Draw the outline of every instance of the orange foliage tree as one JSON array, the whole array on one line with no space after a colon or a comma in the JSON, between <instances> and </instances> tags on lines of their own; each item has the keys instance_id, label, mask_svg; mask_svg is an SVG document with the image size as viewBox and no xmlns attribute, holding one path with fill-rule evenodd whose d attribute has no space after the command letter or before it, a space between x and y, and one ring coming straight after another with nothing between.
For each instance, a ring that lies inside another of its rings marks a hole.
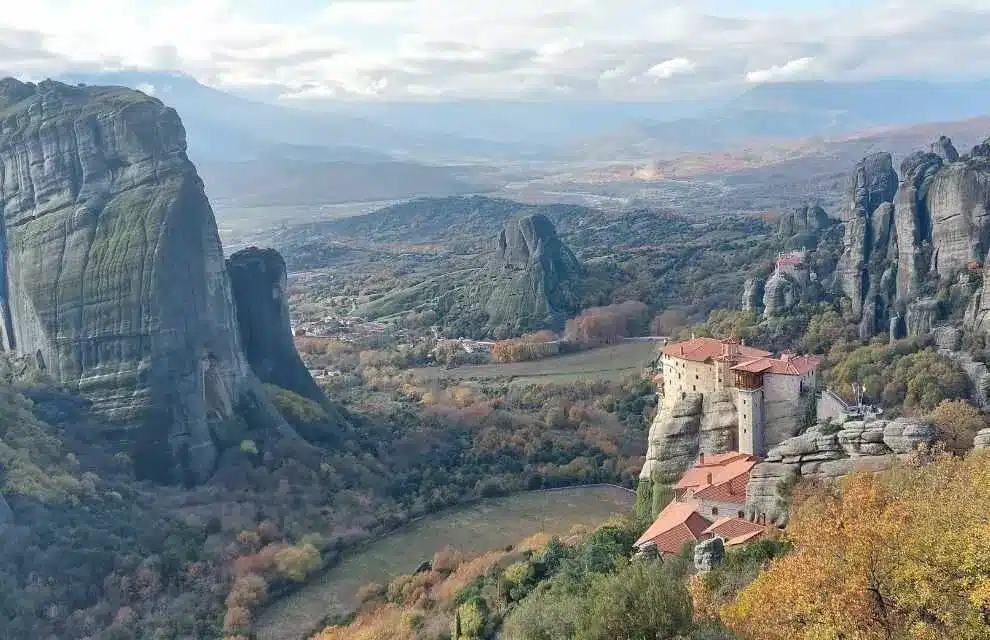
<instances>
[{"instance_id":1,"label":"orange foliage tree","mask_svg":"<svg viewBox=\"0 0 990 640\"><path fill-rule=\"evenodd\" d=\"M811 640L848 638L857 640L942 639L974 640L990 637L990 528L985 515L990 512L990 453L979 451L965 458L937 455L933 464L903 464L884 474L857 473L844 479L836 490L818 492L801 505L787 530L795 552L776 561L722 611L722 620L744 640Z\"/></svg>"}]
</instances>

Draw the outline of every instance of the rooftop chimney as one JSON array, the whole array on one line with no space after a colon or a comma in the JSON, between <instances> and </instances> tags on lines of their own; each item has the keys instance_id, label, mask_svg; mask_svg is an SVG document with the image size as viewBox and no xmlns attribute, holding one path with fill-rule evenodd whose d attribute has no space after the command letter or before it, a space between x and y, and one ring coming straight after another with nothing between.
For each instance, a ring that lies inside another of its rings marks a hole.
<instances>
[{"instance_id":1,"label":"rooftop chimney","mask_svg":"<svg viewBox=\"0 0 990 640\"><path fill-rule=\"evenodd\" d=\"M713 475L710 471L708 474L707 472L707 484L710 485L713 483Z\"/></svg>"},{"instance_id":2,"label":"rooftop chimney","mask_svg":"<svg viewBox=\"0 0 990 640\"><path fill-rule=\"evenodd\" d=\"M699 453L699 464L702 465L704 464L705 460L705 454L703 453Z\"/></svg>"}]
</instances>

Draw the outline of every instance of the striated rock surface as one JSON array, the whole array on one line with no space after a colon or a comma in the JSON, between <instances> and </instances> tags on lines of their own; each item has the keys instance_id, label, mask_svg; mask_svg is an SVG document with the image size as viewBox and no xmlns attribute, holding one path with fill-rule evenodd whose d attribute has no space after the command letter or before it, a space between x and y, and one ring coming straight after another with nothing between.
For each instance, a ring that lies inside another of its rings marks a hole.
<instances>
[{"instance_id":1,"label":"striated rock surface","mask_svg":"<svg viewBox=\"0 0 990 640\"><path fill-rule=\"evenodd\" d=\"M702 403L702 413L700 427L698 449L699 453L713 454L735 450L738 446L737 442L738 426L738 416L733 399L733 393L729 390L720 390L704 395Z\"/></svg>"},{"instance_id":2,"label":"striated rock surface","mask_svg":"<svg viewBox=\"0 0 990 640\"><path fill-rule=\"evenodd\" d=\"M905 320L905 325L907 336L921 336L929 334L933 331L940 314L940 306L937 300L933 298L922 298L908 304Z\"/></svg>"},{"instance_id":3,"label":"striated rock surface","mask_svg":"<svg viewBox=\"0 0 990 640\"><path fill-rule=\"evenodd\" d=\"M490 326L506 325L513 326L521 321L544 322L549 318L566 316L577 311L578 297L576 289L583 274L583 268L573 253L559 238L552 222L544 214L525 216L509 223L497 236L493 256L488 269L488 281L480 295L486 300L485 309L488 314Z\"/></svg>"},{"instance_id":4,"label":"striated rock surface","mask_svg":"<svg viewBox=\"0 0 990 640\"><path fill-rule=\"evenodd\" d=\"M978 432L974 438L974 448L979 449L985 449L990 448L990 429L983 429Z\"/></svg>"},{"instance_id":5,"label":"striated rock surface","mask_svg":"<svg viewBox=\"0 0 990 640\"><path fill-rule=\"evenodd\" d=\"M256 414L273 417L241 349L230 286L214 218L201 181L186 154L185 132L175 111L139 92L116 88L74 87L47 80L35 86L8 79L0 82L0 335L5 349L35 357L52 377L91 398L106 420L108 432L135 456L136 466L146 477L172 481L200 482L211 473L224 438L237 438L238 407L247 404L262 409Z\"/></svg>"},{"instance_id":6,"label":"striated rock surface","mask_svg":"<svg viewBox=\"0 0 990 640\"><path fill-rule=\"evenodd\" d=\"M870 291L875 280L877 285L884 275L882 271L874 278L870 278L877 264L886 261L889 252L892 209L889 205L882 208L875 223L874 216L880 206L892 202L897 189L898 177L893 168L892 159L889 153L877 153L866 157L858 164L851 178L843 203L843 217L845 228L843 252L836 269L837 287L850 299L852 315L858 320L863 317L865 307L875 306L875 297L880 292ZM871 323L875 321L875 312L867 308ZM877 230L885 232L878 237Z\"/></svg>"},{"instance_id":7,"label":"striated rock surface","mask_svg":"<svg viewBox=\"0 0 990 640\"><path fill-rule=\"evenodd\" d=\"M705 572L710 571L722 563L725 553L725 547L724 540L719 537L709 539L700 542L695 546L693 559L695 568L698 572Z\"/></svg>"},{"instance_id":8,"label":"striated rock surface","mask_svg":"<svg viewBox=\"0 0 990 640\"><path fill-rule=\"evenodd\" d=\"M828 480L840 477L858 469L878 471L889 467L893 455L906 455L912 453L921 444L932 444L935 440L936 434L934 425L913 419L899 418L892 421L852 421L844 423L838 430L817 425L769 450L764 461L753 468L747 488L747 517L753 520L779 524L787 524L786 495L781 495L781 491L801 478Z\"/></svg>"},{"instance_id":9,"label":"striated rock surface","mask_svg":"<svg viewBox=\"0 0 990 640\"><path fill-rule=\"evenodd\" d=\"M929 332L945 310L918 296L930 296L951 281L950 298L953 308L964 309L972 287L961 279L973 265L983 261L990 249L990 161L977 146L973 155L961 158L948 138L943 137L931 145L931 152L916 152L903 160L899 186L891 193L891 180L897 180L886 154L873 154L858 165L851 179L844 207L845 230L843 254L836 271L837 286L848 299L852 316L860 322L860 336L866 338L892 327L912 336ZM977 294L981 299L973 303L966 322L982 331L990 308L984 309L983 294Z\"/></svg>"},{"instance_id":10,"label":"striated rock surface","mask_svg":"<svg viewBox=\"0 0 990 640\"><path fill-rule=\"evenodd\" d=\"M763 315L768 318L783 314L793 309L801 300L801 285L786 274L776 271L765 284L763 300Z\"/></svg>"},{"instance_id":11,"label":"striated rock surface","mask_svg":"<svg viewBox=\"0 0 990 640\"><path fill-rule=\"evenodd\" d=\"M750 278L745 281L742 298L742 310L761 313L763 308L763 301L765 289L765 283L763 279L757 278Z\"/></svg>"},{"instance_id":12,"label":"striated rock surface","mask_svg":"<svg viewBox=\"0 0 990 640\"><path fill-rule=\"evenodd\" d=\"M950 138L943 135L938 138L930 147L931 153L935 154L947 162L954 162L959 159L959 155Z\"/></svg>"},{"instance_id":13,"label":"striated rock surface","mask_svg":"<svg viewBox=\"0 0 990 640\"><path fill-rule=\"evenodd\" d=\"M8 504L5 500L2 494L0 494L0 532L8 525L13 524L14 520L13 513Z\"/></svg>"},{"instance_id":14,"label":"striated rock surface","mask_svg":"<svg viewBox=\"0 0 990 640\"><path fill-rule=\"evenodd\" d=\"M817 205L807 205L795 209L782 217L778 226L777 235L785 241L785 248L790 249L815 248L818 243L820 233L839 222L829 217L823 208Z\"/></svg>"},{"instance_id":15,"label":"striated rock surface","mask_svg":"<svg viewBox=\"0 0 990 640\"><path fill-rule=\"evenodd\" d=\"M319 403L325 403L327 399L306 368L294 346L291 333L287 293L286 267L282 257L276 250L251 247L234 253L226 262L237 313L239 333L248 361L255 373L262 381L276 384Z\"/></svg>"},{"instance_id":16,"label":"striated rock surface","mask_svg":"<svg viewBox=\"0 0 990 640\"><path fill-rule=\"evenodd\" d=\"M702 394L688 394L683 398L664 397L660 409L650 427L646 459L640 475L640 480L649 481L659 477L663 481L674 479L692 465L699 454L702 407L703 403Z\"/></svg>"}]
</instances>

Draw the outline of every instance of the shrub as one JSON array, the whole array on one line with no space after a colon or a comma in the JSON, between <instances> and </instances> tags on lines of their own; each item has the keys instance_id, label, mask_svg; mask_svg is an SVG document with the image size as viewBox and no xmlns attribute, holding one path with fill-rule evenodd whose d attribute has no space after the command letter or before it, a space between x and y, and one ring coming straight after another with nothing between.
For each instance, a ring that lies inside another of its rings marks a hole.
<instances>
[{"instance_id":1,"label":"shrub","mask_svg":"<svg viewBox=\"0 0 990 640\"><path fill-rule=\"evenodd\" d=\"M264 384L266 391L280 413L290 422L298 424L313 424L325 421L329 418L327 413L320 405L289 390L270 384Z\"/></svg>"},{"instance_id":2,"label":"shrub","mask_svg":"<svg viewBox=\"0 0 990 640\"><path fill-rule=\"evenodd\" d=\"M312 544L307 543L296 546L287 547L278 551L274 557L275 566L280 574L296 582L302 582L314 571L319 567L321 562L320 553Z\"/></svg>"}]
</instances>

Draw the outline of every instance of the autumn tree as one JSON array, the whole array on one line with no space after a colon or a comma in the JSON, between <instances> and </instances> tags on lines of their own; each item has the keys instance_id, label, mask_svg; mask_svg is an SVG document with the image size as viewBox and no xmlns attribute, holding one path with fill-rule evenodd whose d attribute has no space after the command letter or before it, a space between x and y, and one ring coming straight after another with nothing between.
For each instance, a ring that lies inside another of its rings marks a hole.
<instances>
[{"instance_id":1,"label":"autumn tree","mask_svg":"<svg viewBox=\"0 0 990 640\"><path fill-rule=\"evenodd\" d=\"M972 448L975 435L980 430L988 426L986 418L980 410L964 400L946 400L941 403L928 415L928 419L936 426L938 440L944 443L951 452L962 454Z\"/></svg>"},{"instance_id":2,"label":"autumn tree","mask_svg":"<svg viewBox=\"0 0 990 640\"><path fill-rule=\"evenodd\" d=\"M974 640L987 637L990 630L990 540L985 517L990 510L990 453L977 450L964 459L941 454L930 464L901 464L885 474L857 473L845 478L835 490L824 490L806 500L797 510L787 532L795 552L776 560L722 612L722 619L744 640L818 640L824 638L855 638L859 640L885 640L901 638Z\"/></svg>"}]
</instances>

